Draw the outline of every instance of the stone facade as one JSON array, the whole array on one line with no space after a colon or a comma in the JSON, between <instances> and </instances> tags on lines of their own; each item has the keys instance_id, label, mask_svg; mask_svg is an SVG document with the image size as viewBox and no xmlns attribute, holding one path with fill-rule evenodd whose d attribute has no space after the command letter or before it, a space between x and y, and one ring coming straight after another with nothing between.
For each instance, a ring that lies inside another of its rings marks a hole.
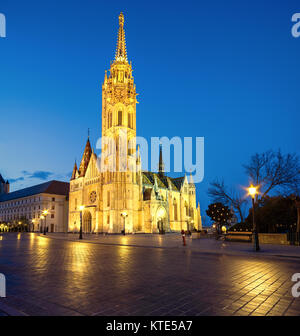
<instances>
[{"instance_id":1,"label":"stone facade","mask_svg":"<svg viewBox=\"0 0 300 336\"><path fill-rule=\"evenodd\" d=\"M194 183L185 176L178 178L171 178L165 175L161 153L158 173L146 172L141 171L141 159L136 144L136 89L132 72L132 65L128 61L125 41L124 18L122 12L119 17L119 29L116 56L111 65L109 76L106 71L102 88L102 138L107 141L102 147L102 153L99 159L91 147L89 139L87 141L79 168L75 164L70 184L69 215L69 232L80 231L80 213L82 213L83 232L98 232L119 233L124 230L129 233L138 232L155 233L161 231L165 232L198 229L202 228L201 222L200 207L196 205L196 192ZM80 206L84 206L84 210L80 210Z\"/></svg>"}]
</instances>

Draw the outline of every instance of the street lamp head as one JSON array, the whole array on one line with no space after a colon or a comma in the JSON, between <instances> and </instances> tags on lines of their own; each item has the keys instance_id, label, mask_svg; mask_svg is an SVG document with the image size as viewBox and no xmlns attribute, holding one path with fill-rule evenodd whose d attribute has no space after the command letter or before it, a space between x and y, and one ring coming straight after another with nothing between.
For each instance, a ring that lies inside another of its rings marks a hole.
<instances>
[{"instance_id":1,"label":"street lamp head","mask_svg":"<svg viewBox=\"0 0 300 336\"><path fill-rule=\"evenodd\" d=\"M258 190L257 192L258 187L256 187L251 184L251 185L248 189L248 194L254 199L256 194L258 194Z\"/></svg>"},{"instance_id":2,"label":"street lamp head","mask_svg":"<svg viewBox=\"0 0 300 336\"><path fill-rule=\"evenodd\" d=\"M121 216L125 218L128 216L127 211L126 213L125 211L121 213Z\"/></svg>"},{"instance_id":3,"label":"street lamp head","mask_svg":"<svg viewBox=\"0 0 300 336\"><path fill-rule=\"evenodd\" d=\"M44 210L43 213L44 216L47 216L48 214L48 210Z\"/></svg>"},{"instance_id":4,"label":"street lamp head","mask_svg":"<svg viewBox=\"0 0 300 336\"><path fill-rule=\"evenodd\" d=\"M82 205L80 207L79 205L79 210L82 211L86 208L84 207L86 206Z\"/></svg>"}]
</instances>

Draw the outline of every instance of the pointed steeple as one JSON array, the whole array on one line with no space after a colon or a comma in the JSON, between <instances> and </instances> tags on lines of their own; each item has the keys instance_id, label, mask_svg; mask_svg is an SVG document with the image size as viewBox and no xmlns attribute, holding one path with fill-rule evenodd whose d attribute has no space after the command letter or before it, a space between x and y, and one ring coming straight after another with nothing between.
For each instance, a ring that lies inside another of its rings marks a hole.
<instances>
[{"instance_id":1,"label":"pointed steeple","mask_svg":"<svg viewBox=\"0 0 300 336\"><path fill-rule=\"evenodd\" d=\"M88 137L84 152L82 158L79 169L79 176L82 177L85 175L88 164L90 160L92 154L92 150L90 142L89 137Z\"/></svg>"},{"instance_id":2,"label":"pointed steeple","mask_svg":"<svg viewBox=\"0 0 300 336\"><path fill-rule=\"evenodd\" d=\"M190 173L190 179L189 183L191 186L195 186L194 183L192 174L192 170Z\"/></svg>"},{"instance_id":3,"label":"pointed steeple","mask_svg":"<svg viewBox=\"0 0 300 336\"><path fill-rule=\"evenodd\" d=\"M125 39L124 20L124 16L122 12L121 12L119 16L119 28L117 44L115 59L116 61L120 61L127 62L128 64L127 58L126 43Z\"/></svg>"},{"instance_id":4,"label":"pointed steeple","mask_svg":"<svg viewBox=\"0 0 300 336\"><path fill-rule=\"evenodd\" d=\"M164 176L164 166L162 152L162 146L160 146L160 150L159 161L159 174L160 176Z\"/></svg>"},{"instance_id":5,"label":"pointed steeple","mask_svg":"<svg viewBox=\"0 0 300 336\"><path fill-rule=\"evenodd\" d=\"M71 178L71 180L74 180L76 177L76 175L78 171L76 160L75 161L75 162Z\"/></svg>"},{"instance_id":6,"label":"pointed steeple","mask_svg":"<svg viewBox=\"0 0 300 336\"><path fill-rule=\"evenodd\" d=\"M200 207L200 203L198 201L197 214L198 230L202 230L202 220Z\"/></svg>"}]
</instances>

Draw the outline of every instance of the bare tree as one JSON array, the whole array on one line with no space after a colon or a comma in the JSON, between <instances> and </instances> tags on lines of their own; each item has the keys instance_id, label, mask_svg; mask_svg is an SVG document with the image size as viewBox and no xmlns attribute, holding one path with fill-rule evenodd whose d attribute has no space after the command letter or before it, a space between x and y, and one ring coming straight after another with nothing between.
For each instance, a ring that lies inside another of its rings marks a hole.
<instances>
[{"instance_id":1,"label":"bare tree","mask_svg":"<svg viewBox=\"0 0 300 336\"><path fill-rule=\"evenodd\" d=\"M224 204L225 205L232 206L238 212L240 219L241 222L245 221L244 220L244 206L246 205L247 201L247 200L241 193L237 191L232 188L230 189L225 186L224 180L218 181L220 180L216 180L210 183L210 187L208 190L208 194L211 199L215 202L220 202Z\"/></svg>"},{"instance_id":2,"label":"bare tree","mask_svg":"<svg viewBox=\"0 0 300 336\"><path fill-rule=\"evenodd\" d=\"M249 164L244 165L247 174L254 185L259 185L261 198L263 198L268 195L272 191L284 191L290 190L291 194L295 186L300 185L300 166L299 157L295 154L282 154L280 150L276 152L270 150L261 154L257 153L251 157Z\"/></svg>"}]
</instances>

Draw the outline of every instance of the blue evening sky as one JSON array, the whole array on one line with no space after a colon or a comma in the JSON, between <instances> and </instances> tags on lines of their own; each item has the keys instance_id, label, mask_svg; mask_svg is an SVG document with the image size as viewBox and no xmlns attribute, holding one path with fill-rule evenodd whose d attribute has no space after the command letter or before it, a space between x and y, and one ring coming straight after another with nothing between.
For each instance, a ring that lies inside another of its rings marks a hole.
<instances>
[{"instance_id":1,"label":"blue evening sky","mask_svg":"<svg viewBox=\"0 0 300 336\"><path fill-rule=\"evenodd\" d=\"M105 69L108 69L115 52L119 12L124 11L128 55L133 64L139 103L137 110L137 133L147 138L154 136L205 136L205 177L203 182L197 185L197 197L201 201L203 214L209 202L206 193L210 181L217 177L224 178L226 183L239 187L248 183L242 167L255 152L281 148L283 152L299 152L300 60L300 40L291 36L291 16L300 10L300 1L262 0L149 1L51 0L38 1L28 0L0 0L0 13L5 14L7 22L7 38L0 38L0 171L5 178L19 180L11 185L13 190L42 182L48 179L67 180L74 164L74 159L80 160L87 136L87 129L91 128L91 138L93 146L101 133L101 87Z\"/></svg>"}]
</instances>

